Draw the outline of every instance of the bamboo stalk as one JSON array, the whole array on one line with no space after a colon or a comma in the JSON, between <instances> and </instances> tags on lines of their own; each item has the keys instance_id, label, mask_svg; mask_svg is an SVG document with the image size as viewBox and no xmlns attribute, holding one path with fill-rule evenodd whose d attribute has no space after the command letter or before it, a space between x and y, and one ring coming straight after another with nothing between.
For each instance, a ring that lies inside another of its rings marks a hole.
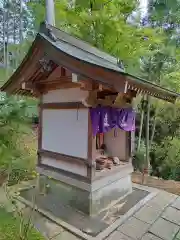
<instances>
[{"instance_id":1,"label":"bamboo stalk","mask_svg":"<svg viewBox=\"0 0 180 240\"><path fill-rule=\"evenodd\" d=\"M147 95L147 109L146 124L146 164L148 172L148 176L149 174L150 168L149 153L149 129L150 113L150 96Z\"/></svg>"},{"instance_id":2,"label":"bamboo stalk","mask_svg":"<svg viewBox=\"0 0 180 240\"><path fill-rule=\"evenodd\" d=\"M141 144L142 131L143 127L144 115L144 110L142 107L141 114L140 124L139 135L138 140L137 151L139 151Z\"/></svg>"},{"instance_id":3,"label":"bamboo stalk","mask_svg":"<svg viewBox=\"0 0 180 240\"><path fill-rule=\"evenodd\" d=\"M151 148L153 141L155 133L156 126L157 120L156 122L157 118L157 114L158 106L156 106L155 111L154 119L153 123L152 132L150 139L150 145L149 143L150 147Z\"/></svg>"}]
</instances>

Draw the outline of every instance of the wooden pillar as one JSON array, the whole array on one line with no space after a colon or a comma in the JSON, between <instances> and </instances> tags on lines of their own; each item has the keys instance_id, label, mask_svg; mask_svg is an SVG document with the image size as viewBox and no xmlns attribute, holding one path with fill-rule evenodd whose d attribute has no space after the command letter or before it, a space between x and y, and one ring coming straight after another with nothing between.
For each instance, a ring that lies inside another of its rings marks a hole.
<instances>
[{"instance_id":1,"label":"wooden pillar","mask_svg":"<svg viewBox=\"0 0 180 240\"><path fill-rule=\"evenodd\" d=\"M42 97L43 99L42 95L40 95L39 110L39 116L38 131L38 160L37 165L39 166L41 162L41 157L39 153L39 152L42 148L42 112L43 114L42 110L43 112L42 107Z\"/></svg>"},{"instance_id":2,"label":"wooden pillar","mask_svg":"<svg viewBox=\"0 0 180 240\"><path fill-rule=\"evenodd\" d=\"M95 175L95 168L93 163L92 150L93 149L92 144L93 140L92 127L90 114L90 110L87 111L89 111L88 114L88 149L87 147L88 152L87 157L88 155L88 163L87 172L87 176L90 181L90 183Z\"/></svg>"}]
</instances>

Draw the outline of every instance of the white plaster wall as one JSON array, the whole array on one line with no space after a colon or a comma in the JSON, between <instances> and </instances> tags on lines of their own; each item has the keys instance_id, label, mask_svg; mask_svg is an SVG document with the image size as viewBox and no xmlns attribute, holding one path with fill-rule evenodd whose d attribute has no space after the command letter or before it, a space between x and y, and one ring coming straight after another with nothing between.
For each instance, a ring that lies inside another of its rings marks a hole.
<instances>
[{"instance_id":1,"label":"white plaster wall","mask_svg":"<svg viewBox=\"0 0 180 240\"><path fill-rule=\"evenodd\" d=\"M72 109L61 110L47 109L43 110L42 133L42 149L64 154L77 157L87 158L88 142L88 109L78 109L80 110Z\"/></svg>"},{"instance_id":2,"label":"white plaster wall","mask_svg":"<svg viewBox=\"0 0 180 240\"><path fill-rule=\"evenodd\" d=\"M124 131L119 129L116 129L116 135L114 135L114 129L112 129L112 130L106 133L105 132L104 143L106 144L108 152L110 155L119 157L120 160L127 160L126 157L126 148L128 147L126 143L126 134L128 134Z\"/></svg>"},{"instance_id":3,"label":"white plaster wall","mask_svg":"<svg viewBox=\"0 0 180 240\"><path fill-rule=\"evenodd\" d=\"M42 157L41 159L41 163L45 165L50 166L55 168L60 169L77 174L78 174L82 176L87 176L87 167L84 165L80 166L80 165L73 164L72 162L64 161L58 161L58 159L55 159L46 157ZM59 160L61 160L60 158Z\"/></svg>"},{"instance_id":4,"label":"white plaster wall","mask_svg":"<svg viewBox=\"0 0 180 240\"><path fill-rule=\"evenodd\" d=\"M43 95L43 103L63 102L76 102L81 101L87 97L88 95L88 91L81 90L80 88L71 88L69 89L59 89L50 91L47 93Z\"/></svg>"}]
</instances>

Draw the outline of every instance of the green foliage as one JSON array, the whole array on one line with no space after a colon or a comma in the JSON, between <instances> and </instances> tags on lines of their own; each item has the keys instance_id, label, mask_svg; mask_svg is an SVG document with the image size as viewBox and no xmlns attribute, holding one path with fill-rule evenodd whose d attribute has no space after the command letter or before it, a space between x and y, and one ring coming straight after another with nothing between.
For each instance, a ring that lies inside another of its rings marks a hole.
<instances>
[{"instance_id":1,"label":"green foliage","mask_svg":"<svg viewBox=\"0 0 180 240\"><path fill-rule=\"evenodd\" d=\"M175 30L175 29L179 23L180 20L179 15L180 4L179 0L173 0L175 1L167 0L150 0L149 2L148 0L149 14L150 12L149 19L152 24L162 26L163 24L170 24L168 29L166 25L166 29L169 30Z\"/></svg>"},{"instance_id":2,"label":"green foliage","mask_svg":"<svg viewBox=\"0 0 180 240\"><path fill-rule=\"evenodd\" d=\"M148 27L144 28L140 28L134 25L128 23L128 19L137 6L137 2L133 0L128 1L124 0L105 1L101 0L92 1L92 7L89 1L77 1L74 7L69 7L69 1L65 0L55 1L55 6L56 26L84 40L124 61L127 69L132 72L135 68L138 69L139 63L139 58L148 54L150 55L149 46L153 44L161 44L163 37L160 29L153 29ZM35 30L37 30L39 25L45 18L45 6L43 0L38 3L31 1L28 6L34 16L34 22Z\"/></svg>"},{"instance_id":3,"label":"green foliage","mask_svg":"<svg viewBox=\"0 0 180 240\"><path fill-rule=\"evenodd\" d=\"M180 103L178 102L174 105L163 101L159 101L158 105L158 109L156 113L156 129L153 141L150 152L150 162L152 170L151 174L166 179L172 179L180 181L180 137L179 139L180 133L180 124L179 126L180 118ZM141 167L144 164L143 159L143 153L145 153L144 145L143 143L145 139L145 130L143 127L143 134L141 147L139 152L136 152L134 162L138 165L137 169L141 171ZM151 113L150 130L150 135L152 132L152 124L153 114ZM139 114L137 117L137 125L139 125ZM154 111L152 106L151 112Z\"/></svg>"},{"instance_id":4,"label":"green foliage","mask_svg":"<svg viewBox=\"0 0 180 240\"><path fill-rule=\"evenodd\" d=\"M179 136L180 130L179 122L180 120L180 102L178 101L175 105L161 101L158 105L157 117L156 118L157 125L155 134L155 138L154 140L156 143L159 142L165 138L165 137L170 136L170 137Z\"/></svg>"},{"instance_id":5,"label":"green foliage","mask_svg":"<svg viewBox=\"0 0 180 240\"><path fill-rule=\"evenodd\" d=\"M180 49L178 33L179 17L179 1L163 1L150 0L148 3L148 13L146 17L148 21L148 27L154 28L160 28L163 39L160 45L156 45L152 44L149 48L152 54L141 57L141 75L150 81L154 82L178 92L180 91L179 56L179 51ZM150 122L150 140L153 135L153 142L150 154L152 170L152 174L167 179L171 179L180 180L178 176L179 172L179 162L180 158L179 153L180 147L179 140L179 134L180 106L178 102L175 106L166 102L151 100ZM145 138L145 132L143 127L143 141ZM174 148L174 152L172 155L173 150Z\"/></svg>"},{"instance_id":6,"label":"green foliage","mask_svg":"<svg viewBox=\"0 0 180 240\"><path fill-rule=\"evenodd\" d=\"M68 8L67 1L56 1L56 26L62 28L74 35L113 55L122 60L123 60L127 68L131 70L133 68L137 65L139 65L139 59L140 57L150 53L148 49L151 44L160 44L162 40L161 34L159 30L146 27L147 28L139 28L135 25L129 24L128 19L133 11L136 7L136 3L134 0L128 1L121 0L107 1L105 5L103 0L97 2L102 6L97 9L89 9L89 7L79 7L79 5L72 8Z\"/></svg>"},{"instance_id":7,"label":"green foliage","mask_svg":"<svg viewBox=\"0 0 180 240\"><path fill-rule=\"evenodd\" d=\"M43 0L39 0L41 1L36 2L38 1L29 1L27 4L28 8L32 15L33 24L34 28L34 33L36 33L38 31L40 23L45 20L45 1Z\"/></svg>"},{"instance_id":8,"label":"green foliage","mask_svg":"<svg viewBox=\"0 0 180 240\"><path fill-rule=\"evenodd\" d=\"M167 179L169 179L180 180L180 138L175 137L174 139L167 137L161 142L162 143L157 145L157 144L153 146L153 155L152 159L156 160L155 161L155 165L153 167L153 162L152 164L154 173L157 174L157 170L162 178Z\"/></svg>"},{"instance_id":9,"label":"green foliage","mask_svg":"<svg viewBox=\"0 0 180 240\"><path fill-rule=\"evenodd\" d=\"M0 162L1 166L7 167L9 161L12 157L12 153L16 152L16 134L19 134L19 124L24 122L25 105L23 103L15 101L16 100L12 98L8 98L4 96L3 96L0 101L0 130L1 128L0 135L0 147L1 145L0 154Z\"/></svg>"},{"instance_id":10,"label":"green foliage","mask_svg":"<svg viewBox=\"0 0 180 240\"><path fill-rule=\"evenodd\" d=\"M20 239L19 231L20 227L20 219L14 217L9 213L7 213L4 209L0 208L0 239L5 240L16 240ZM26 240L43 240L44 238L34 229L33 229L29 232L28 237Z\"/></svg>"},{"instance_id":11,"label":"green foliage","mask_svg":"<svg viewBox=\"0 0 180 240\"><path fill-rule=\"evenodd\" d=\"M18 99L15 97L7 97L1 95L0 104L0 169L3 170L10 171L10 176L9 183L14 184L22 180L29 178L34 166L33 163L31 166L32 159L22 144L20 140L23 139L23 135L29 134L28 120L27 113L27 108L26 104L22 99Z\"/></svg>"}]
</instances>

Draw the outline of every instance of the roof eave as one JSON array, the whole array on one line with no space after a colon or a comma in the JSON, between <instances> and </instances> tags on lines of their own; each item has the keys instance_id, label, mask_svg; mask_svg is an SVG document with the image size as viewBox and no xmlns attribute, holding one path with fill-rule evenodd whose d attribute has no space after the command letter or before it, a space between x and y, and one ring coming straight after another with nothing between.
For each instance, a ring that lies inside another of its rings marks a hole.
<instances>
[{"instance_id":1,"label":"roof eave","mask_svg":"<svg viewBox=\"0 0 180 240\"><path fill-rule=\"evenodd\" d=\"M15 72L5 84L1 87L1 91L4 91L9 92L12 94L14 92L10 92L11 86L19 83L22 77L20 72L27 71L27 65L28 69L32 63L32 54L36 49L41 50L41 53L44 52L43 47L46 42L47 42L56 48L56 51L61 51L54 43L59 40L57 40L56 36L52 35L51 29L49 25L42 23L40 27L40 31L33 43L27 54L22 62ZM109 68L94 64L90 62L80 59L79 59L75 56L69 56L71 55L68 56L78 60L80 60L85 63L91 65L92 67L95 66L106 70L110 73L116 74L116 75L111 75L117 77L117 75L118 74L125 77L130 84L130 87L133 87L133 83L135 86L135 90L139 85L139 89L146 89L145 94L153 95L154 97L168 101L173 103L176 101L177 97L180 97L180 94L176 93L165 88L159 86L146 80L132 75L125 72L117 71ZM41 35L44 34L48 37L45 38ZM64 54L68 54L66 53L64 52ZM152 94L153 92L154 90L154 94ZM38 60L37 57L36 60Z\"/></svg>"},{"instance_id":2,"label":"roof eave","mask_svg":"<svg viewBox=\"0 0 180 240\"><path fill-rule=\"evenodd\" d=\"M24 58L18 67L9 79L1 86L0 90L8 93L12 94L14 93L10 91L11 86L19 83L19 82L21 78L23 82L24 76L21 76L22 73L27 67L30 68L32 63L36 63L33 60L33 58L38 56L41 55L42 51L42 44L40 44L41 37L38 33L37 35L31 46L28 51ZM28 62L31 61L31 63Z\"/></svg>"}]
</instances>

